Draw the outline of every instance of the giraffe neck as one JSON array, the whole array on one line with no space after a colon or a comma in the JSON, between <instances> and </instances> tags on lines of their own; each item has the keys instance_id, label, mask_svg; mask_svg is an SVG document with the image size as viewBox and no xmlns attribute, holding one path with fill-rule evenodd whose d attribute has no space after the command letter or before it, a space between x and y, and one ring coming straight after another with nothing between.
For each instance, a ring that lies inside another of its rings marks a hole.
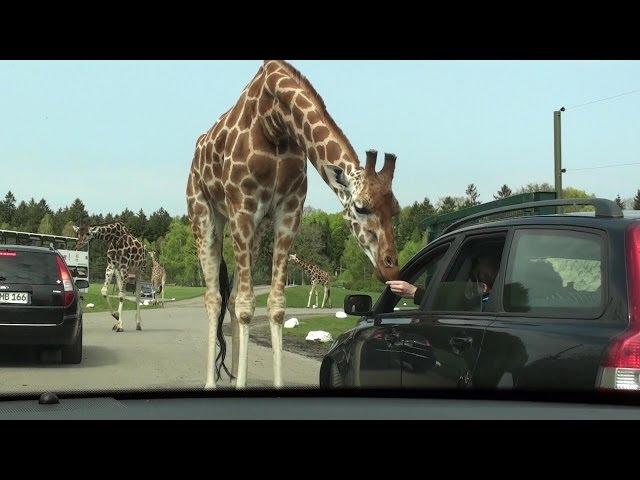
<instances>
[{"instance_id":1,"label":"giraffe neck","mask_svg":"<svg viewBox=\"0 0 640 480\"><path fill-rule=\"evenodd\" d=\"M333 186L328 176L337 174L336 169L329 169L325 167L338 167L349 180L354 190L358 190L363 172L355 151L346 137L327 112L323 101L307 80L288 63L277 61L268 61L264 66L266 77L265 87L260 94L267 98L260 98L258 107L262 114L262 123L265 134L277 143L285 139L296 142L304 151L310 162L338 197L344 208L348 205L351 196L343 189L338 189ZM263 110L262 104L271 107Z\"/></svg>"}]
</instances>

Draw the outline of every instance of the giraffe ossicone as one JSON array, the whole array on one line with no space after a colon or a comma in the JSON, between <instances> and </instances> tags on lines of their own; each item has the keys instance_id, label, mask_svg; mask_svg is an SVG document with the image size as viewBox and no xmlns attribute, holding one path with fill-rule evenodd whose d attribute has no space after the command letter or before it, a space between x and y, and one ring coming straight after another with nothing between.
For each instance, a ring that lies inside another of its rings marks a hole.
<instances>
[{"instance_id":1,"label":"giraffe ossicone","mask_svg":"<svg viewBox=\"0 0 640 480\"><path fill-rule=\"evenodd\" d=\"M213 388L224 364L224 354L215 355L218 341L223 353L226 347L222 326L225 307L229 310L232 327L233 349L232 373L237 373L236 387L243 388L247 380L249 324L255 311L255 298L251 271L263 233L269 226L274 228L274 242L271 287L267 301L273 349L274 386L281 386L282 329L285 305L284 289L289 252L300 223L307 191L307 159L335 193L343 208L342 212L360 246L371 261L380 280L397 278L398 268L392 217L401 211L391 188L396 155L386 154L383 168L377 173L375 167L377 153L369 150L365 169L361 167L356 153L347 138L328 113L323 100L308 80L286 61L270 60L264 62L232 108L222 115L208 131L198 137L187 181L186 194L188 212L206 285L205 302L209 323L205 388ZM222 254L223 231L228 223L232 240L235 268L232 285L229 282Z\"/></svg>"}]
</instances>

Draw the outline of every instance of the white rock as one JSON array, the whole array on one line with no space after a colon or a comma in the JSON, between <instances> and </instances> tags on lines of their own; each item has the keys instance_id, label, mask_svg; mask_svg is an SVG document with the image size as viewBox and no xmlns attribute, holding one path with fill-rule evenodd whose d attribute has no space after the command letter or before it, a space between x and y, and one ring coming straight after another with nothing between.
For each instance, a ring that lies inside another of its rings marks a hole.
<instances>
[{"instance_id":1,"label":"white rock","mask_svg":"<svg viewBox=\"0 0 640 480\"><path fill-rule=\"evenodd\" d=\"M399 308L397 307L395 307L394 310L395 311L399 310Z\"/></svg>"},{"instance_id":2,"label":"white rock","mask_svg":"<svg viewBox=\"0 0 640 480\"><path fill-rule=\"evenodd\" d=\"M403 302L403 306L407 306L407 303L405 302Z\"/></svg>"},{"instance_id":3,"label":"white rock","mask_svg":"<svg viewBox=\"0 0 640 480\"><path fill-rule=\"evenodd\" d=\"M85 306L88 308L93 308L96 306L92 303L89 303Z\"/></svg>"},{"instance_id":4,"label":"white rock","mask_svg":"<svg viewBox=\"0 0 640 480\"><path fill-rule=\"evenodd\" d=\"M310 331L307 336L306 339L307 341L311 341L324 343L329 342L333 340L331 335L329 332L323 331Z\"/></svg>"},{"instance_id":5,"label":"white rock","mask_svg":"<svg viewBox=\"0 0 640 480\"><path fill-rule=\"evenodd\" d=\"M284 328L293 328L299 325L299 322L297 318L290 318L284 322Z\"/></svg>"},{"instance_id":6,"label":"white rock","mask_svg":"<svg viewBox=\"0 0 640 480\"><path fill-rule=\"evenodd\" d=\"M349 316L343 311L338 311L335 313L335 317L338 318L346 318Z\"/></svg>"},{"instance_id":7,"label":"white rock","mask_svg":"<svg viewBox=\"0 0 640 480\"><path fill-rule=\"evenodd\" d=\"M318 308L316 307L318 306L314 304L312 307L314 309Z\"/></svg>"}]
</instances>

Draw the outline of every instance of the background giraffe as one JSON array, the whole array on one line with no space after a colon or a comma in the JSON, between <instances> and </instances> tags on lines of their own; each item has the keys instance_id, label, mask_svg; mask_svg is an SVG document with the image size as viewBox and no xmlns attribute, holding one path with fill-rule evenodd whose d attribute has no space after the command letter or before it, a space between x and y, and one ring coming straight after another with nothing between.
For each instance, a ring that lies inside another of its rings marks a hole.
<instances>
[{"instance_id":1,"label":"background giraffe","mask_svg":"<svg viewBox=\"0 0 640 480\"><path fill-rule=\"evenodd\" d=\"M289 250L299 226L307 190L307 159L335 193L344 208L343 214L360 246L373 264L380 280L397 278L398 269L392 217L400 212L399 205L391 189L396 156L387 153L383 169L375 172L376 152L368 151L366 167L362 168L351 144L330 116L321 98L312 86L295 68L283 61L265 61L233 107L223 115L206 133L199 136L188 177L186 192L188 211L206 284L205 303L209 320L206 388L215 388L214 369L217 336L224 350L224 337L220 331L227 299L232 324L234 361L232 371L237 371L236 387L244 387L246 383L249 331L248 326L254 314L255 304L251 271L262 234L269 225L273 225L274 239L271 286L268 303L274 364L274 386L281 386L282 331L285 302L284 291ZM233 243L235 262L234 280L230 292L222 251L224 228L228 222ZM219 361L224 365L224 354Z\"/></svg>"},{"instance_id":2,"label":"background giraffe","mask_svg":"<svg viewBox=\"0 0 640 480\"><path fill-rule=\"evenodd\" d=\"M77 250L83 248L90 240L95 239L104 240L107 244L107 265L105 273L105 280L101 292L107 300L112 316L117 320L112 329L118 332L123 332L122 312L125 295L125 285L129 275L133 275L135 279L136 323L136 330L141 330L140 303L140 282L146 263L146 255L144 245L131 234L120 221L91 226L83 222L79 227L74 226L78 239L76 245ZM114 312L107 289L115 273L119 294L119 300L118 313Z\"/></svg>"},{"instance_id":3,"label":"background giraffe","mask_svg":"<svg viewBox=\"0 0 640 480\"><path fill-rule=\"evenodd\" d=\"M157 295L161 293L162 296L161 299L162 306L164 307L165 290L166 274L165 268L156 260L156 251L150 251L149 254L152 260L152 264L151 281L153 287L155 291L154 302L157 303Z\"/></svg>"},{"instance_id":4,"label":"background giraffe","mask_svg":"<svg viewBox=\"0 0 640 480\"><path fill-rule=\"evenodd\" d=\"M319 305L318 300L318 296L317 285L323 285L324 289L323 301L321 307L324 308L328 299L328 307L331 308L330 289L330 275L318 266L310 262L305 262L298 258L296 254L290 254L288 258L301 267L309 276L311 284L311 288L309 295L307 308L309 308L311 304L312 293L315 291L316 300L315 305Z\"/></svg>"}]
</instances>

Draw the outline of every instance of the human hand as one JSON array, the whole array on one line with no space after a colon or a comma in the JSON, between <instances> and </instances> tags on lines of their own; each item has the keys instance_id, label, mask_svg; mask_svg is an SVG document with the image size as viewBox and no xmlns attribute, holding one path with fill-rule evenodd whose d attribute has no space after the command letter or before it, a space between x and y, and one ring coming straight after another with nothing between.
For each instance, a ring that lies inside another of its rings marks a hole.
<instances>
[{"instance_id":1,"label":"human hand","mask_svg":"<svg viewBox=\"0 0 640 480\"><path fill-rule=\"evenodd\" d=\"M390 288L392 292L403 297L408 298L413 298L414 295L417 289L418 288L408 282L397 280L393 280L385 282Z\"/></svg>"}]
</instances>

